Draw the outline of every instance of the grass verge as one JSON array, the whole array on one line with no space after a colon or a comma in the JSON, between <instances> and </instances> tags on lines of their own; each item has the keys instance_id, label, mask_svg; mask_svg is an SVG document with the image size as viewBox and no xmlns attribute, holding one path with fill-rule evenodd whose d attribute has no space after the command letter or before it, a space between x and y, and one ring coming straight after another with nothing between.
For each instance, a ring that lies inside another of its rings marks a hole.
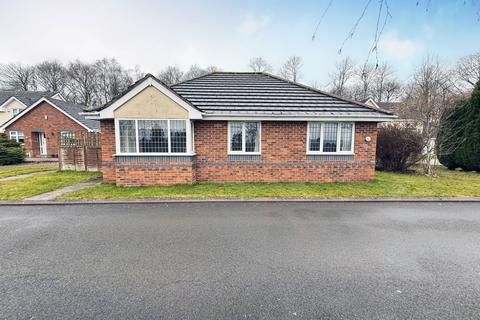
<instances>
[{"instance_id":1,"label":"grass verge","mask_svg":"<svg viewBox=\"0 0 480 320\"><path fill-rule=\"evenodd\" d=\"M101 184L66 194L60 197L66 199L113 199L154 198L215 198L238 197L350 197L354 198L367 197L435 197L442 196L455 197L459 196L470 197L480 197L480 174L467 172L451 171L442 168L437 170L438 177L434 178L424 176L418 173L404 174L377 172L374 181L366 183L210 183L190 185L131 187L120 187L110 184Z\"/></svg>"},{"instance_id":2,"label":"grass verge","mask_svg":"<svg viewBox=\"0 0 480 320\"><path fill-rule=\"evenodd\" d=\"M83 182L100 176L100 173L92 172L58 171L54 173L28 177L15 180L0 182L0 200L21 200L36 195L52 191L61 188Z\"/></svg>"},{"instance_id":3,"label":"grass verge","mask_svg":"<svg viewBox=\"0 0 480 320\"><path fill-rule=\"evenodd\" d=\"M31 166L27 165L23 166L4 166L0 167L0 179L3 178L14 176L27 174L41 172L50 171L54 171L58 170L58 165L33 165Z\"/></svg>"}]
</instances>

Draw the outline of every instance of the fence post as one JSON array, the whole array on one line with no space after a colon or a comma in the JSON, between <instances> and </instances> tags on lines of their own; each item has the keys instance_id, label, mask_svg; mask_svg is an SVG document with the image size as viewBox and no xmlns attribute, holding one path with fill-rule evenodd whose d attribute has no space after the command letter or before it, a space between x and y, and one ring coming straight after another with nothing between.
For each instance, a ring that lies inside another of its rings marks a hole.
<instances>
[{"instance_id":1,"label":"fence post","mask_svg":"<svg viewBox=\"0 0 480 320\"><path fill-rule=\"evenodd\" d=\"M85 171L88 171L88 162L87 145L87 139L89 134L88 132L84 134L83 135L83 151L84 165Z\"/></svg>"}]
</instances>

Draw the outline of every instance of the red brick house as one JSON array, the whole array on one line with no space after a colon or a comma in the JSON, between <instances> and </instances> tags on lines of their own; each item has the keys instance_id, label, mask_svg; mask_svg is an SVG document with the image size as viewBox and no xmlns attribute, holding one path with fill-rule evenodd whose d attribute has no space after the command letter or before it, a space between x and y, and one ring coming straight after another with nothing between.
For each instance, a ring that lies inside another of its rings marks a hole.
<instances>
[{"instance_id":1,"label":"red brick house","mask_svg":"<svg viewBox=\"0 0 480 320\"><path fill-rule=\"evenodd\" d=\"M264 73L238 73L216 72L168 87L151 75L147 75L129 88L124 94L92 113L88 118L100 120L102 137L102 168L104 181L121 185L146 185L209 182L306 182L367 181L372 179L374 174L377 123L394 119L393 115L385 111L360 103L339 98L315 89L295 83Z\"/></svg>"},{"instance_id":2,"label":"red brick house","mask_svg":"<svg viewBox=\"0 0 480 320\"><path fill-rule=\"evenodd\" d=\"M58 157L60 136L72 134L73 132L90 131L99 131L99 121L86 119L82 114L84 106L77 105L63 100L44 97L28 107L24 109L17 115L6 122L0 127L0 131L6 133L10 138L23 143L28 157Z\"/></svg>"}]
</instances>

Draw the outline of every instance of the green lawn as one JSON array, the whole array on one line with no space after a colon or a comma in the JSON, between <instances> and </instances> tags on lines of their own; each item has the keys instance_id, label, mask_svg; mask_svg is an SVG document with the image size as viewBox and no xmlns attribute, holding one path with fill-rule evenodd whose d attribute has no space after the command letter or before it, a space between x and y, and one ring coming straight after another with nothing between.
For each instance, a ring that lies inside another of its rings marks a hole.
<instances>
[{"instance_id":1,"label":"green lawn","mask_svg":"<svg viewBox=\"0 0 480 320\"><path fill-rule=\"evenodd\" d=\"M427 177L420 174L400 174L377 172L375 180L368 183L240 183L211 183L191 185L158 186L146 187L120 187L110 184L102 184L90 187L64 195L63 198L70 199L117 199L140 198L204 198L211 197L215 198L234 197L420 197L457 196L480 197L480 174L437 169L438 178Z\"/></svg>"},{"instance_id":2,"label":"green lawn","mask_svg":"<svg viewBox=\"0 0 480 320\"><path fill-rule=\"evenodd\" d=\"M39 194L48 192L71 185L86 181L98 177L101 173L94 172L58 171L59 172L29 177L8 181L0 182L0 200L19 200Z\"/></svg>"},{"instance_id":3,"label":"green lawn","mask_svg":"<svg viewBox=\"0 0 480 320\"><path fill-rule=\"evenodd\" d=\"M19 165L11 166L0 166L0 179L13 176L26 174L40 172L49 171L53 171L58 170L58 165L54 165L48 164L50 165L27 165L17 166Z\"/></svg>"}]
</instances>

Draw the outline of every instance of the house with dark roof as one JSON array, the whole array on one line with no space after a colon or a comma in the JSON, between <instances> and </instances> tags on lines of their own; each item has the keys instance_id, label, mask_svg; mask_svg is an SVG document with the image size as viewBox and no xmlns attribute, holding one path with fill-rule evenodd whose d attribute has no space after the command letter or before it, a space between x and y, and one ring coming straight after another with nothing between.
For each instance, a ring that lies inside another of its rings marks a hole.
<instances>
[{"instance_id":1,"label":"house with dark roof","mask_svg":"<svg viewBox=\"0 0 480 320\"><path fill-rule=\"evenodd\" d=\"M265 73L245 73L215 72L168 87L152 75L147 75L109 103L92 111L87 118L99 120L101 125L101 144L103 181L122 185L145 185L210 182L312 182L355 181L370 181L374 176L377 123L394 119L394 115L381 109L345 99Z\"/></svg>"},{"instance_id":2,"label":"house with dark roof","mask_svg":"<svg viewBox=\"0 0 480 320\"><path fill-rule=\"evenodd\" d=\"M32 103L26 108L22 109L19 113L0 126L0 132L4 132L12 139L24 144L25 149L28 157L58 157L60 137L63 135L71 135L76 132L99 131L99 122L94 120L86 119L82 114L84 107L73 103L51 97L41 96L38 100Z\"/></svg>"},{"instance_id":3,"label":"house with dark roof","mask_svg":"<svg viewBox=\"0 0 480 320\"><path fill-rule=\"evenodd\" d=\"M46 91L12 91L0 90L0 125L4 123L9 120L15 116L35 102L44 97L61 100L65 99L58 93Z\"/></svg>"},{"instance_id":4,"label":"house with dark roof","mask_svg":"<svg viewBox=\"0 0 480 320\"><path fill-rule=\"evenodd\" d=\"M397 116L398 118L388 123L393 124L398 124L404 126L414 127L420 129L421 124L412 117L408 112L402 102L394 102L390 101L386 102L380 101L375 101L371 96L363 101L363 103L372 107L381 109L389 112Z\"/></svg>"}]
</instances>

